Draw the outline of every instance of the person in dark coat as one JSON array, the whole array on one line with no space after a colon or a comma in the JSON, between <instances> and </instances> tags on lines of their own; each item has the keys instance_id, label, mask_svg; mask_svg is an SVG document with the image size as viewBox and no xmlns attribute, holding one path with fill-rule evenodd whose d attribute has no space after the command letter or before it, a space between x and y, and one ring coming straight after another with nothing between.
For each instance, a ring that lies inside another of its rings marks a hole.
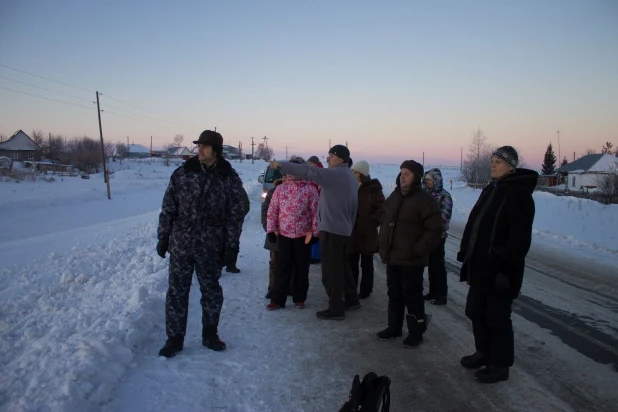
<instances>
[{"instance_id":1,"label":"person in dark coat","mask_svg":"<svg viewBox=\"0 0 618 412\"><path fill-rule=\"evenodd\" d=\"M239 253L239 248L235 250L230 255L230 261L225 262L226 266L226 272L233 273L240 273L240 269L237 266L237 261ZM242 192L243 210L243 220L250 211L250 202L247 194L245 189L243 188Z\"/></svg>"},{"instance_id":2,"label":"person in dark coat","mask_svg":"<svg viewBox=\"0 0 618 412\"><path fill-rule=\"evenodd\" d=\"M456 259L463 263L459 279L469 284L465 313L472 323L476 352L461 359L462 366L472 369L484 368L474 374L480 382L491 383L509 379L509 368L514 364L514 339L511 318L511 309L513 301L518 295L522 286L526 255L530 249L535 206L532 194L538 180L538 172L526 169L518 169L518 153L512 146L503 146L494 151L491 158L491 174L493 181L483 190L468 219Z\"/></svg>"},{"instance_id":3,"label":"person in dark coat","mask_svg":"<svg viewBox=\"0 0 618 412\"><path fill-rule=\"evenodd\" d=\"M194 270L200 286L202 313L202 344L215 351L225 350L226 344L218 337L218 327L223 300L223 293L219 281L222 268L238 247L243 220L242 193L242 182L229 163L222 156L223 137L218 133L206 129L195 142L199 147L198 155L191 158L173 172L163 200L161 212L159 216L157 252L163 259L170 252L169 285L166 297L166 324L167 342L159 352L159 356L172 357L183 349L186 331L190 288Z\"/></svg>"},{"instance_id":4,"label":"person in dark coat","mask_svg":"<svg viewBox=\"0 0 618 412\"><path fill-rule=\"evenodd\" d=\"M276 239L274 242L269 239L268 232L265 238L264 248L270 251L269 270L269 282L267 294L265 296L266 299L271 299L272 290L274 289L275 276L277 271L278 249ZM262 204L261 213L261 223L265 232L267 232L267 216L272 197L275 190L284 180L285 176L281 179L278 179L273 182L273 187L268 191L265 199Z\"/></svg>"},{"instance_id":5,"label":"person in dark coat","mask_svg":"<svg viewBox=\"0 0 618 412\"><path fill-rule=\"evenodd\" d=\"M376 334L380 340L388 340L402 336L403 321L406 307L408 312L406 317L409 335L403 341L403 347L415 347L421 343L430 317L425 312L423 293L423 274L430 253L439 244L443 231L443 225L439 207L434 198L420 187L424 171L422 165L412 160L407 160L402 163L396 182L396 188L386 201L386 210L379 234L379 254L386 267L388 295L388 327Z\"/></svg>"},{"instance_id":6,"label":"person in dark coat","mask_svg":"<svg viewBox=\"0 0 618 412\"><path fill-rule=\"evenodd\" d=\"M429 291L423 298L434 305L445 305L447 302L447 293L448 289L447 278L447 273L445 265L445 244L449 227L452 211L453 202L450 193L443 188L443 179L440 169L436 168L431 168L425 175L423 179L423 188L431 194L439 204L443 222L444 228L442 239L438 246L429 254L428 269Z\"/></svg>"},{"instance_id":7,"label":"person in dark coat","mask_svg":"<svg viewBox=\"0 0 618 412\"><path fill-rule=\"evenodd\" d=\"M359 284L359 260L362 273L359 294L360 299L368 298L372 292L374 277L374 269L373 260L374 254L378 252L378 229L384 216L385 200L382 190L382 186L378 179L372 179L369 172L369 165L366 161L362 160L353 164L352 170L359 183L358 196L358 207L356 219L349 245L349 263L357 288Z\"/></svg>"},{"instance_id":8,"label":"person in dark coat","mask_svg":"<svg viewBox=\"0 0 618 412\"><path fill-rule=\"evenodd\" d=\"M321 256L319 238L316 243L312 245L311 252L311 257L310 264L316 264L321 262ZM307 161L307 165L314 167L322 168L324 167L317 156L311 156ZM319 194L321 193L321 187L314 182L310 182L317 189Z\"/></svg>"}]
</instances>

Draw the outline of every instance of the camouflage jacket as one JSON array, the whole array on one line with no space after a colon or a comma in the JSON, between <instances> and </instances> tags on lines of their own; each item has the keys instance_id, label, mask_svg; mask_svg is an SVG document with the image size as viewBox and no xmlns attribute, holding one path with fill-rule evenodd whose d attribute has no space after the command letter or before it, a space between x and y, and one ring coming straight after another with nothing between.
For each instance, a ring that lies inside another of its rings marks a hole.
<instances>
[{"instance_id":1,"label":"camouflage jacket","mask_svg":"<svg viewBox=\"0 0 618 412\"><path fill-rule=\"evenodd\" d=\"M200 248L205 247L211 252L221 253L226 247L237 248L244 218L243 207L243 191L242 182L227 160L221 158L211 167L205 167L196 156L191 158L173 172L163 200L162 208L159 218L158 239L169 239L169 252L184 254L194 252L196 245Z\"/></svg>"}]
</instances>

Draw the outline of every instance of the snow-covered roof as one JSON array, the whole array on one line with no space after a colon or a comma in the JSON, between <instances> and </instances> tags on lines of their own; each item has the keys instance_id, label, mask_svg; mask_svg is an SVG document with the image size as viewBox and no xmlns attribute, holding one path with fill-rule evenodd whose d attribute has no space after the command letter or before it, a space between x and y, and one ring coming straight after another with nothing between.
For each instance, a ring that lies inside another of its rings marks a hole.
<instances>
[{"instance_id":1,"label":"snow-covered roof","mask_svg":"<svg viewBox=\"0 0 618 412\"><path fill-rule=\"evenodd\" d=\"M7 141L0 143L0 149L7 150L38 150L37 144L25 133L21 129L12 135Z\"/></svg>"},{"instance_id":2,"label":"snow-covered roof","mask_svg":"<svg viewBox=\"0 0 618 412\"><path fill-rule=\"evenodd\" d=\"M580 158L573 162L559 168L555 171L566 173L590 173L607 172L616 168L618 168L618 157L608 154L590 154Z\"/></svg>"},{"instance_id":3,"label":"snow-covered roof","mask_svg":"<svg viewBox=\"0 0 618 412\"><path fill-rule=\"evenodd\" d=\"M172 147L168 149L168 153L171 155L175 155L177 156L191 154L192 152L186 147Z\"/></svg>"},{"instance_id":4,"label":"snow-covered roof","mask_svg":"<svg viewBox=\"0 0 618 412\"><path fill-rule=\"evenodd\" d=\"M143 146L144 145L136 144L129 144L128 149L129 152L134 153L150 153L150 149Z\"/></svg>"}]
</instances>

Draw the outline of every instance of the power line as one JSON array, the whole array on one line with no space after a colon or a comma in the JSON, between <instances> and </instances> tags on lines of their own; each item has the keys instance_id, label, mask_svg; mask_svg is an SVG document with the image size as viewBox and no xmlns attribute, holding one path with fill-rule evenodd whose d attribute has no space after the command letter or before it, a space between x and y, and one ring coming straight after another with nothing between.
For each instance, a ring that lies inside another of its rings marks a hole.
<instances>
[{"instance_id":1,"label":"power line","mask_svg":"<svg viewBox=\"0 0 618 412\"><path fill-rule=\"evenodd\" d=\"M139 121L148 124L153 125L153 123L151 122L146 121L142 119L138 119L127 116L122 115L108 110L101 109L101 112L114 115L118 117L120 117L136 121ZM167 125L156 125L159 126L171 127L173 126Z\"/></svg>"},{"instance_id":2,"label":"power line","mask_svg":"<svg viewBox=\"0 0 618 412\"><path fill-rule=\"evenodd\" d=\"M50 81L61 84L78 89L79 89L90 92L95 93L95 91L84 88L59 81L42 76L27 72L27 71L22 70L11 67L0 63L0 66L19 72L27 74L32 76L41 78Z\"/></svg>"},{"instance_id":3,"label":"power line","mask_svg":"<svg viewBox=\"0 0 618 412\"><path fill-rule=\"evenodd\" d=\"M164 122L176 125L176 126L180 126L187 127L187 125L171 122L164 120L162 120L131 111L114 106L107 104L105 106L129 113L134 115L146 117L146 118L160 122Z\"/></svg>"},{"instance_id":4,"label":"power line","mask_svg":"<svg viewBox=\"0 0 618 412\"><path fill-rule=\"evenodd\" d=\"M96 109L94 108L76 104L62 101L54 99L36 95L24 92L18 91L0 86L0 89L2 89L10 91L15 93L22 94L47 100L61 103L73 106L80 107L88 109Z\"/></svg>"},{"instance_id":5,"label":"power line","mask_svg":"<svg viewBox=\"0 0 618 412\"><path fill-rule=\"evenodd\" d=\"M90 100L75 96L57 91L56 91L39 86L13 79L0 75L0 78L2 78L15 82L23 84L29 86L59 94L69 97L89 102L90 103L94 103L96 102Z\"/></svg>"},{"instance_id":6,"label":"power line","mask_svg":"<svg viewBox=\"0 0 618 412\"><path fill-rule=\"evenodd\" d=\"M100 96L108 97L109 98L130 106L158 116L165 116L163 115L161 114L141 107L124 101L104 93L99 93ZM189 125L178 122L175 122L178 124L187 127L191 127L192 125ZM175 120L168 117L166 116L168 119ZM198 127L194 125L192 126L194 127Z\"/></svg>"}]
</instances>

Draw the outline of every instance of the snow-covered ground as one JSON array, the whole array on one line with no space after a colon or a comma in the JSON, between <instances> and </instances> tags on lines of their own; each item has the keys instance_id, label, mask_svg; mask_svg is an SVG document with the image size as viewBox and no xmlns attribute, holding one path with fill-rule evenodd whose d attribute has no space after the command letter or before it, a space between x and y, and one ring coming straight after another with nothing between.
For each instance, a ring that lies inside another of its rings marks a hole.
<instances>
[{"instance_id":1,"label":"snow-covered ground","mask_svg":"<svg viewBox=\"0 0 618 412\"><path fill-rule=\"evenodd\" d=\"M222 338L228 342L227 358L195 346L186 347L181 356L168 360L156 357L156 349L165 341L164 306L169 259L160 259L155 253L157 217L164 191L173 168L143 160L112 163L111 188L113 197L108 201L102 175L92 175L89 181L78 177L56 177L54 182L39 180L33 182L0 180L0 411L36 411L141 410L136 391L157 399L165 388L181 393L175 399L184 399L182 406L160 403L156 410L218 410L235 411L290 410L292 396L301 397L324 390L323 385L342 378L347 389L352 376L337 376L338 366L332 365L333 375L314 382L297 383L296 361L310 366L312 357L297 353L293 330L285 330L285 338L274 345L263 344L276 333L276 318L263 311L268 255L262 247L264 235L259 219L261 185L256 180L266 163L234 162L251 200L251 211L244 224L239 265L243 271L240 275L223 275L221 281L226 299L222 316ZM538 192L536 198L535 239L573 255L592 256L606 264L618 258L618 205L607 206L586 200ZM481 191L466 188L457 180L458 168L442 168L446 187L454 197L454 221L464 222ZM203 391L213 401L208 408L190 400L195 386L183 384L193 369L208 370L209 381L203 383ZM386 196L393 188L399 165L375 165L371 174L381 180ZM256 379L259 370L288 379L275 389L270 381ZM312 309L298 316L298 329L315 327ZM197 295L192 291L189 326L199 316ZM259 312L247 323L246 310ZM316 332L316 339L329 339L328 335ZM200 330L189 330L193 340Z\"/></svg>"}]
</instances>

